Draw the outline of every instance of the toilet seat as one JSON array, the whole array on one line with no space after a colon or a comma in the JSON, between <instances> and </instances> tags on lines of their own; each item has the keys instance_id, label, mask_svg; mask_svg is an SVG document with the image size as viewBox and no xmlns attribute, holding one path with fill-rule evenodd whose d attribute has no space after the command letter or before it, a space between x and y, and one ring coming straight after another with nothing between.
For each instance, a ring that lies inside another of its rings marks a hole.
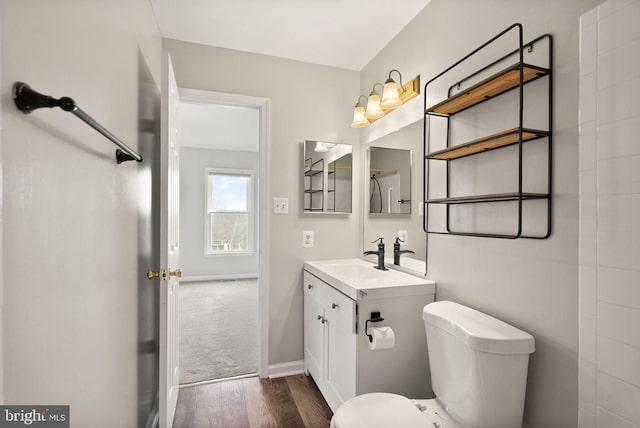
<instances>
[{"instance_id":1,"label":"toilet seat","mask_svg":"<svg viewBox=\"0 0 640 428\"><path fill-rule=\"evenodd\" d=\"M443 428L463 428L451 419L436 399L420 400L412 400L400 395L388 393L369 393L357 396L345 402L338 408L331 421L331 428L432 428L436 426Z\"/></svg>"},{"instance_id":2,"label":"toilet seat","mask_svg":"<svg viewBox=\"0 0 640 428\"><path fill-rule=\"evenodd\" d=\"M370 393L354 397L340 406L332 419L331 428L414 428L427 425L428 421L412 401L403 396L387 393Z\"/></svg>"}]
</instances>

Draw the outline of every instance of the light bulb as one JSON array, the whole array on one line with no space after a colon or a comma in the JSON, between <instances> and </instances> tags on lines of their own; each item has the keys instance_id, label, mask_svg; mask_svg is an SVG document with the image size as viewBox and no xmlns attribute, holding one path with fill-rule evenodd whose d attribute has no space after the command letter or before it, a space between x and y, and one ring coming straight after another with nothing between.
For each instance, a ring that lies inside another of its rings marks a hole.
<instances>
[{"instance_id":1,"label":"light bulb","mask_svg":"<svg viewBox=\"0 0 640 428\"><path fill-rule=\"evenodd\" d=\"M365 110L362 104L359 101L355 106L353 119L351 127L358 128L364 127L369 125L371 123L367 119L365 115Z\"/></svg>"},{"instance_id":2,"label":"light bulb","mask_svg":"<svg viewBox=\"0 0 640 428\"><path fill-rule=\"evenodd\" d=\"M376 91L373 89L368 98L367 106L365 116L368 120L372 121L380 118L386 115L380 106L380 98Z\"/></svg>"},{"instance_id":3,"label":"light bulb","mask_svg":"<svg viewBox=\"0 0 640 428\"><path fill-rule=\"evenodd\" d=\"M381 103L381 107L386 110L392 110L403 104L399 97L397 85L393 79L389 78L385 83L383 93L383 95Z\"/></svg>"}]
</instances>

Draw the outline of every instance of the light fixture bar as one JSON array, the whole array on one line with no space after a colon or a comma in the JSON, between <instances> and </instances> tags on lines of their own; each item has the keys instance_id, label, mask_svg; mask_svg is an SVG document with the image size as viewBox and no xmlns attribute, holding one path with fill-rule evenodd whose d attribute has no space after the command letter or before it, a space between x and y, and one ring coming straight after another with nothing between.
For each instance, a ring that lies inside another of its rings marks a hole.
<instances>
[{"instance_id":1,"label":"light fixture bar","mask_svg":"<svg viewBox=\"0 0 640 428\"><path fill-rule=\"evenodd\" d=\"M420 94L420 76L418 75L404 85L403 85L401 90L399 92L399 97L403 103L403 104L414 98Z\"/></svg>"}]
</instances>

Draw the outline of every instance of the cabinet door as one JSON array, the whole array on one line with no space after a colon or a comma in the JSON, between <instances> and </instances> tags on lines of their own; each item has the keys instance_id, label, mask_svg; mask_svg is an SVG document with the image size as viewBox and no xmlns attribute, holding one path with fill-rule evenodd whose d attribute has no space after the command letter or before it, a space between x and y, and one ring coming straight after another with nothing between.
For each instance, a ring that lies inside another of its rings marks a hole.
<instances>
[{"instance_id":1,"label":"cabinet door","mask_svg":"<svg viewBox=\"0 0 640 428\"><path fill-rule=\"evenodd\" d=\"M309 273L304 272L304 362L306 372L310 374L319 386L322 382L324 327L323 321L324 317L324 312L320 302L320 287L322 282ZM319 315L322 318L318 319Z\"/></svg>"},{"instance_id":2,"label":"cabinet door","mask_svg":"<svg viewBox=\"0 0 640 428\"><path fill-rule=\"evenodd\" d=\"M355 396L356 390L356 351L357 337L355 333L356 313L356 302L331 287L327 286L322 300L326 301L325 308L325 330L326 338L325 343L326 347L325 356L325 372L326 388L325 397L331 408L335 409L345 401Z\"/></svg>"}]
</instances>

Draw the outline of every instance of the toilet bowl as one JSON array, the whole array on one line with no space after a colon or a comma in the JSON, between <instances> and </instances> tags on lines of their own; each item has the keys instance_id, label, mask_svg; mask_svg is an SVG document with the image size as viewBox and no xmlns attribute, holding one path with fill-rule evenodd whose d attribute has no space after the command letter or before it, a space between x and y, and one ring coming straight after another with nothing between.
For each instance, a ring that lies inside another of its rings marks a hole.
<instances>
[{"instance_id":1,"label":"toilet bowl","mask_svg":"<svg viewBox=\"0 0 640 428\"><path fill-rule=\"evenodd\" d=\"M331 421L332 428L496 428L514 428L522 426L527 371L529 354L534 352L534 340L531 335L486 314L453 302L442 301L428 304L423 309L433 390L437 398L424 400L413 400L399 395L379 392L360 395L346 401L338 408Z\"/></svg>"}]
</instances>

